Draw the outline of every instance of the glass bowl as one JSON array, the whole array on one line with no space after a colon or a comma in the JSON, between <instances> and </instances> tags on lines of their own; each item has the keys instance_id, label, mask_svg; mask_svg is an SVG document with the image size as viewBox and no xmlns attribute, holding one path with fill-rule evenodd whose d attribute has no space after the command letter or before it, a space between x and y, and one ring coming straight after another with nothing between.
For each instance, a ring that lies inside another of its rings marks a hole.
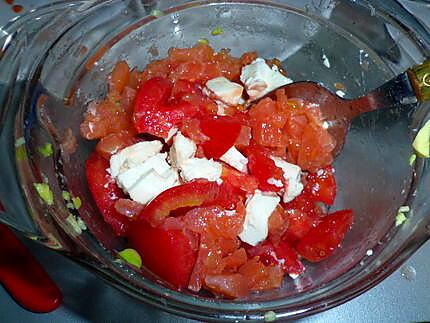
<instances>
[{"instance_id":1,"label":"glass bowl","mask_svg":"<svg viewBox=\"0 0 430 323\"><path fill-rule=\"evenodd\" d=\"M214 49L229 48L234 55L255 50L263 57L280 59L292 80L316 80L335 92L340 82L348 98L360 96L430 56L430 37L425 28L395 1L260 1L256 0L204 1L64 1L40 8L2 28L0 60L1 174L0 199L5 209L0 215L0 219L32 239L58 250L97 273L116 287L143 301L175 314L202 320L264 320L296 318L327 309L347 301L372 287L401 265L430 235L428 195L430 183L427 161L419 159L410 167L411 143L418 127L428 118L429 104L398 107L390 113L377 113L366 116L353 123L345 148L335 161L338 195L333 210L347 207L355 210L355 221L342 246L332 257L316 265L308 264L306 273L297 279L286 279L281 289L251 295L245 299L232 301L213 298L205 293L195 294L173 290L144 269L139 274L117 259L116 255L125 245L125 241L116 237L102 219L88 191L84 174L84 163L95 144L79 137L79 125L88 103L103 97L106 90L106 78L116 62L125 59L132 66L141 69L150 61L164 57L170 47L191 47L199 38L207 38ZM47 182L54 194L52 205L43 203L32 184ZM63 190L82 199L82 207L71 211L63 198ZM400 226L394 226L397 209L404 204L410 207L408 220ZM47 158L38 153L38 147L47 142L53 143L54 155ZM212 36L210 31L219 26L225 31L222 35ZM323 64L323 55L329 59L329 64Z\"/></svg>"}]
</instances>

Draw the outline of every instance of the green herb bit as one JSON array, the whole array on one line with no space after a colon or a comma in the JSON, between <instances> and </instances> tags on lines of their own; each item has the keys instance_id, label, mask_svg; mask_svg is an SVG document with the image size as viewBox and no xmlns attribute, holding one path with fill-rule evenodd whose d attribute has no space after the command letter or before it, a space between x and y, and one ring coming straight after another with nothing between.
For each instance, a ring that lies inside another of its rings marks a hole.
<instances>
[{"instance_id":1,"label":"green herb bit","mask_svg":"<svg viewBox=\"0 0 430 323\"><path fill-rule=\"evenodd\" d=\"M214 28L211 33L212 36L215 36L220 35L224 33L223 29L219 26L215 28Z\"/></svg>"},{"instance_id":2,"label":"green herb bit","mask_svg":"<svg viewBox=\"0 0 430 323\"><path fill-rule=\"evenodd\" d=\"M15 143L15 147L19 147L24 145L25 143L25 138L23 137L19 137L21 138L16 139Z\"/></svg>"},{"instance_id":3,"label":"green herb bit","mask_svg":"<svg viewBox=\"0 0 430 323\"><path fill-rule=\"evenodd\" d=\"M407 218L404 213L400 212L399 212L396 217L395 222L396 227L402 225L407 219Z\"/></svg>"},{"instance_id":4,"label":"green herb bit","mask_svg":"<svg viewBox=\"0 0 430 323\"><path fill-rule=\"evenodd\" d=\"M157 17L157 18L160 17L164 16L166 14L162 11L157 9L155 9L151 11L150 15Z\"/></svg>"},{"instance_id":5,"label":"green herb bit","mask_svg":"<svg viewBox=\"0 0 430 323\"><path fill-rule=\"evenodd\" d=\"M271 311L269 311L264 314L264 318L265 322L272 322L276 321L277 317L275 312Z\"/></svg>"},{"instance_id":6,"label":"green herb bit","mask_svg":"<svg viewBox=\"0 0 430 323\"><path fill-rule=\"evenodd\" d=\"M71 214L66 218L66 220L76 233L76 234L80 235L82 233L82 229L80 225L79 225L75 216Z\"/></svg>"},{"instance_id":7,"label":"green herb bit","mask_svg":"<svg viewBox=\"0 0 430 323\"><path fill-rule=\"evenodd\" d=\"M74 208L74 204L72 202L68 202L66 205L66 206L68 209L72 209L73 210Z\"/></svg>"},{"instance_id":8,"label":"green herb bit","mask_svg":"<svg viewBox=\"0 0 430 323\"><path fill-rule=\"evenodd\" d=\"M72 202L74 206L75 209L79 209L81 207L82 203L80 198L78 197L72 197Z\"/></svg>"},{"instance_id":9,"label":"green herb bit","mask_svg":"<svg viewBox=\"0 0 430 323\"><path fill-rule=\"evenodd\" d=\"M62 196L65 201L70 201L71 197L70 193L67 191L62 191Z\"/></svg>"},{"instance_id":10,"label":"green herb bit","mask_svg":"<svg viewBox=\"0 0 430 323\"><path fill-rule=\"evenodd\" d=\"M48 205L52 205L54 202L54 198L53 193L47 183L35 183L33 184L38 194L43 201Z\"/></svg>"},{"instance_id":11,"label":"green herb bit","mask_svg":"<svg viewBox=\"0 0 430 323\"><path fill-rule=\"evenodd\" d=\"M415 163L417 157L416 154L411 154L411 156L409 158L409 165L412 167Z\"/></svg>"},{"instance_id":12,"label":"green herb bit","mask_svg":"<svg viewBox=\"0 0 430 323\"><path fill-rule=\"evenodd\" d=\"M53 147L51 143L46 143L38 147L38 151L41 155L45 157L49 157L53 155Z\"/></svg>"},{"instance_id":13,"label":"green herb bit","mask_svg":"<svg viewBox=\"0 0 430 323\"><path fill-rule=\"evenodd\" d=\"M200 45L201 44L208 45L209 43L208 39L204 38L202 38L197 41Z\"/></svg>"},{"instance_id":14,"label":"green herb bit","mask_svg":"<svg viewBox=\"0 0 430 323\"><path fill-rule=\"evenodd\" d=\"M408 213L410 211L410 207L408 206L401 206L398 210L399 213Z\"/></svg>"},{"instance_id":15,"label":"green herb bit","mask_svg":"<svg viewBox=\"0 0 430 323\"><path fill-rule=\"evenodd\" d=\"M128 248L118 253L118 254L120 258L129 264L134 266L140 269L142 265L142 261L140 256L136 250L129 248Z\"/></svg>"},{"instance_id":16,"label":"green herb bit","mask_svg":"<svg viewBox=\"0 0 430 323\"><path fill-rule=\"evenodd\" d=\"M24 145L22 145L16 148L16 157L17 161L22 161L26 159L27 157L26 149Z\"/></svg>"}]
</instances>

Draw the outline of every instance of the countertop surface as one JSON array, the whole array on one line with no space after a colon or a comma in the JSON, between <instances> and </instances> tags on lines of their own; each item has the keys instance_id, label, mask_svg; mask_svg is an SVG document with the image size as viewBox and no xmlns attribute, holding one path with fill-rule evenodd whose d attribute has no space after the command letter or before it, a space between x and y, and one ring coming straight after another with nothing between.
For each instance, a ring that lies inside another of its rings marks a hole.
<instances>
[{"instance_id":1,"label":"countertop surface","mask_svg":"<svg viewBox=\"0 0 430 323\"><path fill-rule=\"evenodd\" d=\"M46 314L34 314L23 309L16 304L0 285L0 322L94 322L191 322L188 320L171 315L139 302L108 285L94 275L64 257L31 242L24 241L59 286L64 295L64 301L62 306L53 312ZM408 262L377 286L358 297L344 304L319 314L299 320L301 322L408 322L430 321L430 242L427 242ZM430 24L430 5L416 4L412 1L403 1L407 6L425 21ZM17 15L12 9L19 10L19 6L14 8L3 0L0 4L0 26ZM21 14L49 1L27 1L21 0L13 4L23 6Z\"/></svg>"}]
</instances>

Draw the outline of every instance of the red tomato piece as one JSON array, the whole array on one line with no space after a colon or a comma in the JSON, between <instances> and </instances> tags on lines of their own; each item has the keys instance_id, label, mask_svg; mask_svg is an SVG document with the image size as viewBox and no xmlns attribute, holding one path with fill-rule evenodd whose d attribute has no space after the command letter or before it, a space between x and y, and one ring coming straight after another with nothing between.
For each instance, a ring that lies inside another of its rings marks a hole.
<instances>
[{"instance_id":1,"label":"red tomato piece","mask_svg":"<svg viewBox=\"0 0 430 323\"><path fill-rule=\"evenodd\" d=\"M284 205L285 215L288 220L288 227L283 236L282 239L290 243L293 243L304 236L314 227L320 222L322 213L321 209L309 198L307 194L302 193L292 201Z\"/></svg>"},{"instance_id":2,"label":"red tomato piece","mask_svg":"<svg viewBox=\"0 0 430 323\"><path fill-rule=\"evenodd\" d=\"M216 116L212 117L201 119L200 126L202 131L209 139L202 144L205 154L208 158L212 158L219 159L229 148L233 146L237 139L241 131L242 126L235 118L227 116Z\"/></svg>"},{"instance_id":3,"label":"red tomato piece","mask_svg":"<svg viewBox=\"0 0 430 323\"><path fill-rule=\"evenodd\" d=\"M245 297L249 291L248 286L248 282L245 276L237 273L231 274L224 274L206 275L205 280L205 286L211 291L215 294L224 296L228 298L236 298Z\"/></svg>"},{"instance_id":4,"label":"red tomato piece","mask_svg":"<svg viewBox=\"0 0 430 323\"><path fill-rule=\"evenodd\" d=\"M218 185L218 183L201 180L197 180L171 188L163 192L150 202L140 215L139 217L146 219L153 225L156 226L160 224L172 211L183 208L194 207L204 205L217 205L230 208L235 204L231 197L232 192L224 185Z\"/></svg>"},{"instance_id":5,"label":"red tomato piece","mask_svg":"<svg viewBox=\"0 0 430 323\"><path fill-rule=\"evenodd\" d=\"M134 133L127 130L123 130L116 133L109 134L101 139L97 144L96 149L97 153L106 159L109 160L112 155L117 153L122 149L138 142L139 140L134 135Z\"/></svg>"},{"instance_id":6,"label":"red tomato piece","mask_svg":"<svg viewBox=\"0 0 430 323\"><path fill-rule=\"evenodd\" d=\"M259 188L263 191L272 191L276 192L283 189L267 182L271 179L283 182L283 173L281 169L277 167L272 159L268 155L264 150L255 145L248 148L248 167L251 174L256 177L259 183Z\"/></svg>"},{"instance_id":7,"label":"red tomato piece","mask_svg":"<svg viewBox=\"0 0 430 323\"><path fill-rule=\"evenodd\" d=\"M124 236L128 230L129 222L126 216L123 215L116 211L115 204L120 198L124 198L125 196L114 180L106 170L109 166L109 162L95 152L90 155L90 156L86 162L86 176L89 189L98 208L104 219L112 228L116 235L120 236Z\"/></svg>"},{"instance_id":8,"label":"red tomato piece","mask_svg":"<svg viewBox=\"0 0 430 323\"><path fill-rule=\"evenodd\" d=\"M141 256L143 264L152 272L178 289L185 288L187 285L196 260L196 250L192 249L193 244L190 238L180 230L166 230L162 228L153 228L145 221L141 221L134 224L131 228L128 235L129 242L132 248L136 249Z\"/></svg>"},{"instance_id":9,"label":"red tomato piece","mask_svg":"<svg viewBox=\"0 0 430 323\"><path fill-rule=\"evenodd\" d=\"M351 227L353 220L353 214L352 210L342 210L328 215L323 218L320 224L310 230L298 243L296 247L297 252L305 259L311 262L318 262L323 260L330 256L340 245L343 240L346 233Z\"/></svg>"},{"instance_id":10,"label":"red tomato piece","mask_svg":"<svg viewBox=\"0 0 430 323\"><path fill-rule=\"evenodd\" d=\"M242 173L241 172L223 164L222 174L221 176L222 180L229 184L235 188L247 193L253 193L258 187L258 181L254 176Z\"/></svg>"},{"instance_id":11,"label":"red tomato piece","mask_svg":"<svg viewBox=\"0 0 430 323\"><path fill-rule=\"evenodd\" d=\"M170 81L163 78L157 77L149 80L142 85L138 91L135 102L133 119L136 130L140 133L147 133L164 138L167 137L169 130L180 123L186 117L191 118L199 112L199 107L184 101L175 102L169 105L168 100L172 93L172 85Z\"/></svg>"},{"instance_id":12,"label":"red tomato piece","mask_svg":"<svg viewBox=\"0 0 430 323\"><path fill-rule=\"evenodd\" d=\"M297 254L291 246L285 242L281 241L275 247L270 241L265 241L255 246L246 248L247 254L252 258L258 256L261 263L267 266L271 265L280 266L286 274L299 275L304 272L304 267L298 258Z\"/></svg>"},{"instance_id":13,"label":"red tomato piece","mask_svg":"<svg viewBox=\"0 0 430 323\"><path fill-rule=\"evenodd\" d=\"M329 166L324 168L323 168L314 173L309 173L306 178L306 184L304 188L304 192L308 194L311 199L322 202L328 205L333 205L335 199L336 193L336 183L334 175L334 171L333 167Z\"/></svg>"}]
</instances>

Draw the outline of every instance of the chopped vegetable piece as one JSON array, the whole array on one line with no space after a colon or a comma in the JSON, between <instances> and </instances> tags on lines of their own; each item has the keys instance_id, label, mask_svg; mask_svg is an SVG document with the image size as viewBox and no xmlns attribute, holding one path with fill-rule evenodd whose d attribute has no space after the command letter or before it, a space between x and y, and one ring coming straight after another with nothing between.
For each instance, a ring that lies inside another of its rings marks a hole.
<instances>
[{"instance_id":1,"label":"chopped vegetable piece","mask_svg":"<svg viewBox=\"0 0 430 323\"><path fill-rule=\"evenodd\" d=\"M408 206L401 206L398 211L398 212L405 213L409 212L410 211L410 207Z\"/></svg>"},{"instance_id":2,"label":"chopped vegetable piece","mask_svg":"<svg viewBox=\"0 0 430 323\"><path fill-rule=\"evenodd\" d=\"M16 148L16 157L17 161L22 161L26 159L27 157L26 149L24 145L22 145Z\"/></svg>"},{"instance_id":3,"label":"chopped vegetable piece","mask_svg":"<svg viewBox=\"0 0 430 323\"><path fill-rule=\"evenodd\" d=\"M82 203L80 198L78 197L72 197L72 202L75 209L79 209L81 207Z\"/></svg>"},{"instance_id":4,"label":"chopped vegetable piece","mask_svg":"<svg viewBox=\"0 0 430 323\"><path fill-rule=\"evenodd\" d=\"M70 193L67 191L62 191L62 196L65 201L70 201L71 197Z\"/></svg>"},{"instance_id":5,"label":"chopped vegetable piece","mask_svg":"<svg viewBox=\"0 0 430 323\"><path fill-rule=\"evenodd\" d=\"M211 35L214 36L220 35L224 33L223 29L219 26L216 27L212 30Z\"/></svg>"},{"instance_id":6,"label":"chopped vegetable piece","mask_svg":"<svg viewBox=\"0 0 430 323\"><path fill-rule=\"evenodd\" d=\"M338 211L322 218L321 222L315 227L310 230L304 237L300 239L296 247L297 252L305 259L311 262L318 262L323 260L330 256L340 245L346 233L349 229L353 220L353 214L351 210L344 210L342 211Z\"/></svg>"},{"instance_id":7,"label":"chopped vegetable piece","mask_svg":"<svg viewBox=\"0 0 430 323\"><path fill-rule=\"evenodd\" d=\"M160 17L164 16L166 14L162 11L157 9L155 9L151 11L150 15L157 17L157 18Z\"/></svg>"},{"instance_id":8,"label":"chopped vegetable piece","mask_svg":"<svg viewBox=\"0 0 430 323\"><path fill-rule=\"evenodd\" d=\"M130 264L140 269L142 265L142 261L141 257L137 251L131 248L127 248L119 252L118 254L120 258L129 264Z\"/></svg>"},{"instance_id":9,"label":"chopped vegetable piece","mask_svg":"<svg viewBox=\"0 0 430 323\"><path fill-rule=\"evenodd\" d=\"M53 152L53 147L51 143L46 143L38 147L38 151L41 155L45 157L49 157L52 156Z\"/></svg>"},{"instance_id":10,"label":"chopped vegetable piece","mask_svg":"<svg viewBox=\"0 0 430 323\"><path fill-rule=\"evenodd\" d=\"M334 171L333 167L330 166L320 169L316 172L308 174L306 178L306 184L304 190L312 200L322 202L328 205L333 205L335 199L336 193L336 183L334 175Z\"/></svg>"},{"instance_id":11,"label":"chopped vegetable piece","mask_svg":"<svg viewBox=\"0 0 430 323\"><path fill-rule=\"evenodd\" d=\"M209 43L208 39L204 38L202 38L198 40L199 45L200 44L204 44L208 45Z\"/></svg>"},{"instance_id":12,"label":"chopped vegetable piece","mask_svg":"<svg viewBox=\"0 0 430 323\"><path fill-rule=\"evenodd\" d=\"M411 154L411 156L409 158L409 165L412 166L414 165L417 157L416 154Z\"/></svg>"},{"instance_id":13,"label":"chopped vegetable piece","mask_svg":"<svg viewBox=\"0 0 430 323\"><path fill-rule=\"evenodd\" d=\"M276 313L272 311L269 311L264 314L264 318L265 322L272 322L276 321L277 317Z\"/></svg>"},{"instance_id":14,"label":"chopped vegetable piece","mask_svg":"<svg viewBox=\"0 0 430 323\"><path fill-rule=\"evenodd\" d=\"M189 236L184 234L182 230L165 230L162 228L153 228L145 221L139 221L130 227L130 231L128 237L130 244L140 255L145 266L154 273L177 288L183 288L187 286L188 282L196 260L196 252L192 247L192 242Z\"/></svg>"},{"instance_id":15,"label":"chopped vegetable piece","mask_svg":"<svg viewBox=\"0 0 430 323\"><path fill-rule=\"evenodd\" d=\"M66 220L70 225L73 229L77 235L78 235L82 234L82 230L85 230L86 228L85 224L81 219L76 217L72 214L68 214L70 215L66 218ZM78 223L78 219L80 220Z\"/></svg>"},{"instance_id":16,"label":"chopped vegetable piece","mask_svg":"<svg viewBox=\"0 0 430 323\"><path fill-rule=\"evenodd\" d=\"M41 199L48 205L53 205L54 201L54 198L53 193L47 183L33 183L34 186Z\"/></svg>"},{"instance_id":17,"label":"chopped vegetable piece","mask_svg":"<svg viewBox=\"0 0 430 323\"><path fill-rule=\"evenodd\" d=\"M396 227L402 225L407 219L407 218L404 213L400 212L398 212L396 217L395 222Z\"/></svg>"},{"instance_id":18,"label":"chopped vegetable piece","mask_svg":"<svg viewBox=\"0 0 430 323\"><path fill-rule=\"evenodd\" d=\"M430 156L430 120L428 120L424 125L418 132L412 144L412 145L416 152L419 157L429 158Z\"/></svg>"},{"instance_id":19,"label":"chopped vegetable piece","mask_svg":"<svg viewBox=\"0 0 430 323\"><path fill-rule=\"evenodd\" d=\"M25 138L23 137L19 137L21 138L16 139L15 143L15 147L19 147L25 144Z\"/></svg>"}]
</instances>

